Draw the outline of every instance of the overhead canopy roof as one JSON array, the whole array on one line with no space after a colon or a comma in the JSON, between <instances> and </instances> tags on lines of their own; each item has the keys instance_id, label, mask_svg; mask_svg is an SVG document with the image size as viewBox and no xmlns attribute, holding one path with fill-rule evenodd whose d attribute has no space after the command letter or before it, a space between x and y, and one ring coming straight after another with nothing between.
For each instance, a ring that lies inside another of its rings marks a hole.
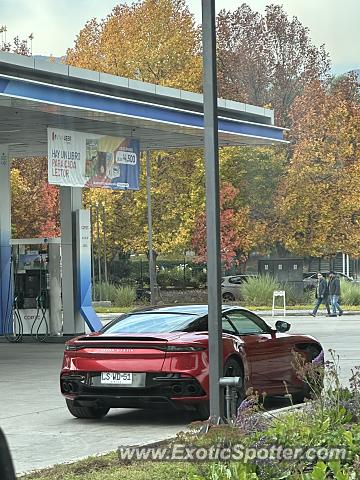
<instances>
[{"instance_id":1,"label":"overhead canopy roof","mask_svg":"<svg viewBox=\"0 0 360 480\"><path fill-rule=\"evenodd\" d=\"M98 134L133 137L139 139L142 149L168 149L203 145L203 99L202 95L70 66L4 52L0 52L0 144L9 144L9 152L11 156L16 157L47 155L47 128L52 127ZM283 129L274 126L273 110L227 100L218 99L219 130L219 145L258 145L283 143Z\"/></svg>"}]
</instances>

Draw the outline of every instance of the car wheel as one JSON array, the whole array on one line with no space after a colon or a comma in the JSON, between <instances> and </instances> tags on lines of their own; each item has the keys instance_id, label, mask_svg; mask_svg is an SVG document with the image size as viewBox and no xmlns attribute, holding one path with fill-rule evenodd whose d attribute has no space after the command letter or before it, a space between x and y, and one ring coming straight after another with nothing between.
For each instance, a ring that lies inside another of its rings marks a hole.
<instances>
[{"instance_id":1,"label":"car wheel","mask_svg":"<svg viewBox=\"0 0 360 480\"><path fill-rule=\"evenodd\" d=\"M73 416L77 418L81 418L94 419L103 417L109 412L110 408L104 407L82 407L74 406L74 401L66 398L66 404L69 411Z\"/></svg>"},{"instance_id":2,"label":"car wheel","mask_svg":"<svg viewBox=\"0 0 360 480\"><path fill-rule=\"evenodd\" d=\"M243 378L243 372L242 367L239 361L234 358L229 358L225 364L224 369L224 376L235 376ZM196 415L199 420L206 420L210 417L210 413L209 402L205 403L201 403L196 406ZM242 383L241 388L237 389L236 410L245 397L244 387ZM226 418L226 401L224 397L224 415Z\"/></svg>"},{"instance_id":3,"label":"car wheel","mask_svg":"<svg viewBox=\"0 0 360 480\"><path fill-rule=\"evenodd\" d=\"M238 360L234 358L229 358L226 362L224 368L224 377L239 377L242 379L241 386L237 390L236 411L245 397L245 391L243 381L243 371L242 366ZM225 416L226 414L226 403L224 400Z\"/></svg>"},{"instance_id":4,"label":"car wheel","mask_svg":"<svg viewBox=\"0 0 360 480\"><path fill-rule=\"evenodd\" d=\"M235 299L234 295L228 292L226 293L224 293L223 296L222 295L224 301L234 301Z\"/></svg>"}]
</instances>

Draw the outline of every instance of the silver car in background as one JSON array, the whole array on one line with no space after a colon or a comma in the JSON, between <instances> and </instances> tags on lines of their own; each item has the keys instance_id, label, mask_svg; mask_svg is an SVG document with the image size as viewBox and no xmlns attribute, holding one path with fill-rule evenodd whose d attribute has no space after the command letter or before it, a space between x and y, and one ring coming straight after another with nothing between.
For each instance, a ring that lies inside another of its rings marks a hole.
<instances>
[{"instance_id":1,"label":"silver car in background","mask_svg":"<svg viewBox=\"0 0 360 480\"><path fill-rule=\"evenodd\" d=\"M304 284L304 290L311 290L316 288L318 284L318 280L317 276L318 272L307 272L309 273L304 273L303 286ZM336 275L342 280L349 282L354 282L355 280L351 277L348 276L343 273L339 272L335 272ZM329 271L325 272L321 272L325 279L328 280L329 275ZM357 280L356 283L358 283Z\"/></svg>"},{"instance_id":2,"label":"silver car in background","mask_svg":"<svg viewBox=\"0 0 360 480\"><path fill-rule=\"evenodd\" d=\"M256 278L258 275L243 274L238 275L228 276L222 277L221 292L222 290L222 299L225 301L233 301L242 299L241 292L241 285L245 282L250 278Z\"/></svg>"}]
</instances>

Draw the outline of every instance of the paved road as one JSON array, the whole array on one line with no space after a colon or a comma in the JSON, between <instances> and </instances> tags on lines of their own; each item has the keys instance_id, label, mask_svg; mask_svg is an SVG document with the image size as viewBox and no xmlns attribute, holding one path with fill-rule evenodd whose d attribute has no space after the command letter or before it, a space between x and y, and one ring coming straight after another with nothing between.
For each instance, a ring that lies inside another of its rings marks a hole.
<instances>
[{"instance_id":1,"label":"paved road","mask_svg":"<svg viewBox=\"0 0 360 480\"><path fill-rule=\"evenodd\" d=\"M63 400L59 393L58 376L64 346L55 344L42 344L38 345L26 344L12 345L0 343L0 425L7 435L14 458L17 472L21 472L116 449L118 445L146 443L170 437L183 428L192 420L190 415L161 410L161 412L124 409L111 411L105 419L87 421L72 418L65 408ZM338 318L317 317L317 318L296 316L287 318L292 325L291 331L312 334L322 342L326 350L333 347L340 356L342 370L341 374L342 382L346 382L354 365L360 365L360 314ZM276 319L266 319L272 324Z\"/></svg>"}]
</instances>

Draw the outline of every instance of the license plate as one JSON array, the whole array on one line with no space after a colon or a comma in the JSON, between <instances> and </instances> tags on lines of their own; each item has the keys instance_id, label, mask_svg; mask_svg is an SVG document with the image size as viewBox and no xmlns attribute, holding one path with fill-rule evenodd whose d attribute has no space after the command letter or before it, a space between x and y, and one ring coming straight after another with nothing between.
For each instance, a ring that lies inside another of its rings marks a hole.
<instances>
[{"instance_id":1,"label":"license plate","mask_svg":"<svg viewBox=\"0 0 360 480\"><path fill-rule=\"evenodd\" d=\"M127 385L131 385L133 381L133 378L132 373L109 372L102 372L101 375L101 384L112 384Z\"/></svg>"}]
</instances>

